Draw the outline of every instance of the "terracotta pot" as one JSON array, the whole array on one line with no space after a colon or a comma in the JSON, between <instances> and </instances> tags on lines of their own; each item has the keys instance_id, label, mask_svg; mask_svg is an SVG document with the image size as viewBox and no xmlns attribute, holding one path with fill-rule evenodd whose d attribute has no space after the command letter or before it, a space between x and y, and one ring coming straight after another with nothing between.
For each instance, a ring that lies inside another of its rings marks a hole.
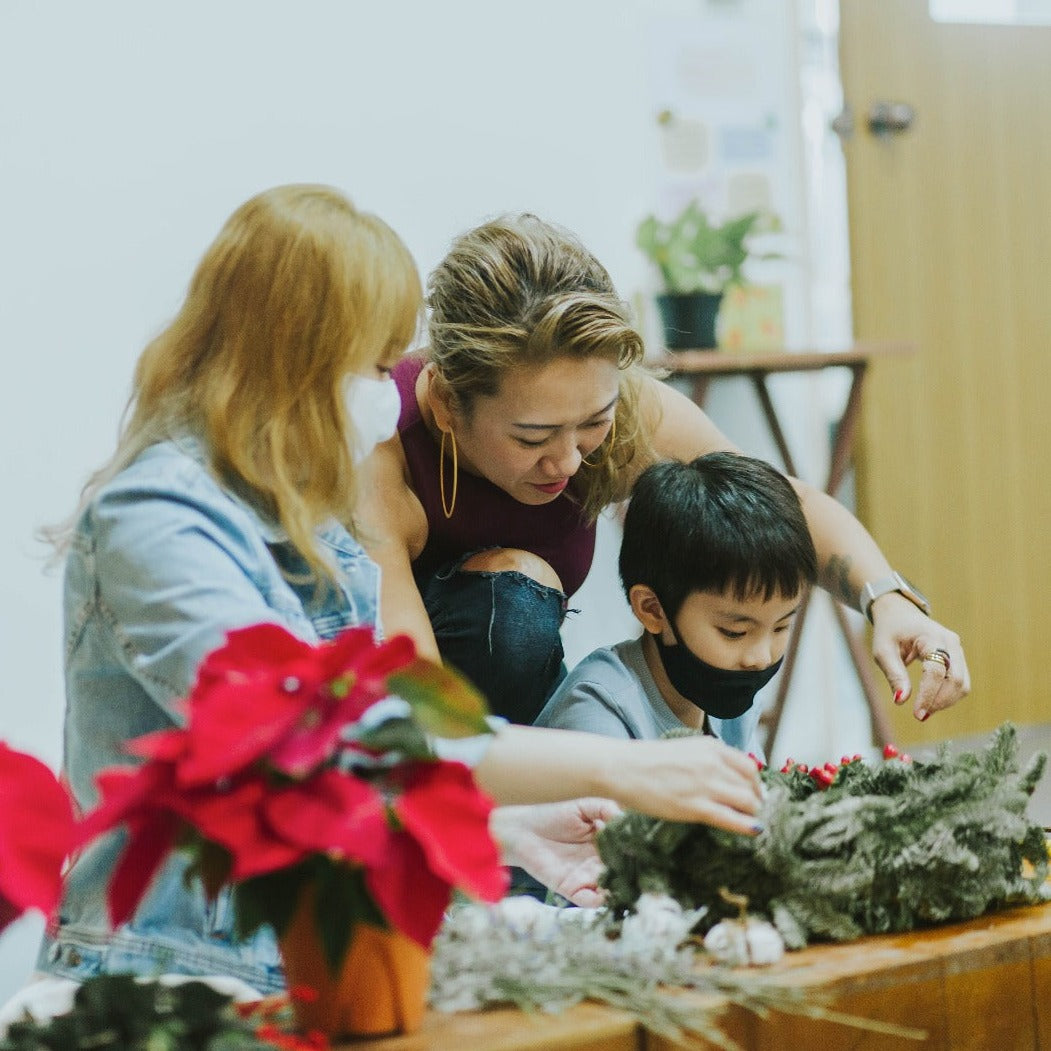
<instances>
[{"instance_id":1,"label":"terracotta pot","mask_svg":"<svg viewBox=\"0 0 1051 1051\"><path fill-rule=\"evenodd\" d=\"M422 1025L429 982L429 952L399 931L386 931L365 923L356 924L345 956L337 972L333 973L325 956L317 928L314 887L309 886L303 891L291 923L279 941L289 989L304 987L318 992L315 1002L295 1002L297 1021L304 1031L319 1030L332 1038L414 1032Z\"/></svg>"}]
</instances>

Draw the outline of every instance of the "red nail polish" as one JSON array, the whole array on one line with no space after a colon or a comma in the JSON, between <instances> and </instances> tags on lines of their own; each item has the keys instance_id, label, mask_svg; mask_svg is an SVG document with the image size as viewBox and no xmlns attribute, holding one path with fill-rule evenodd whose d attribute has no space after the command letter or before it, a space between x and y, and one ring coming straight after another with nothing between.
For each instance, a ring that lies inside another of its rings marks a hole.
<instances>
[{"instance_id":1,"label":"red nail polish","mask_svg":"<svg viewBox=\"0 0 1051 1051\"><path fill-rule=\"evenodd\" d=\"M893 699L895 703L899 703L903 697L904 693L904 689L900 689L895 692Z\"/></svg>"}]
</instances>

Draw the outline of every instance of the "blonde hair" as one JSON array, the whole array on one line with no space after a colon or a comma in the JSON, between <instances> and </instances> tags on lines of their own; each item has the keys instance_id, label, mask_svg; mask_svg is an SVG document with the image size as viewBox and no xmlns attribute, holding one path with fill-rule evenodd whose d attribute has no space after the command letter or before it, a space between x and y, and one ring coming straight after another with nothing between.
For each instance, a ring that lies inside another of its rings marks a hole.
<instances>
[{"instance_id":1,"label":"blonde hair","mask_svg":"<svg viewBox=\"0 0 1051 1051\"><path fill-rule=\"evenodd\" d=\"M344 393L347 374L365 372L385 357L404 349L418 330L423 292L413 259L399 237L377 216L358 211L342 193L326 186L288 185L258 194L235 211L199 263L179 314L140 354L116 453L86 484L78 514L101 485L113 477L150 445L188 431L203 437L215 476L279 523L319 581L332 579L332 569L316 542L316 529L331 516L347 517L354 491L353 422L346 414Z\"/></svg>"},{"instance_id":2,"label":"blonde hair","mask_svg":"<svg viewBox=\"0 0 1051 1051\"><path fill-rule=\"evenodd\" d=\"M615 426L590 464L585 463L575 475L570 489L590 519L611 502L626 496L623 469L637 456L651 456L650 438L640 422L639 399L644 345L605 268L571 233L528 214L500 217L462 235L430 276L428 287L430 358L438 376L462 412L470 417L476 397L496 395L503 375L509 370L542 366L560 358L603 357L622 370Z\"/></svg>"}]
</instances>

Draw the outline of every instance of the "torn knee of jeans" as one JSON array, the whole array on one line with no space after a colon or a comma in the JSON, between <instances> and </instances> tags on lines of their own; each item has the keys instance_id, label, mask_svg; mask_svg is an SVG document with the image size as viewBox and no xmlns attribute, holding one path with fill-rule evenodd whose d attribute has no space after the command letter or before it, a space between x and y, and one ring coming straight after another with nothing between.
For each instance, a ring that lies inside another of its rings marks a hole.
<instances>
[{"instance_id":1,"label":"torn knee of jeans","mask_svg":"<svg viewBox=\"0 0 1051 1051\"><path fill-rule=\"evenodd\" d=\"M545 586L562 592L562 585L559 576L547 561L534 553L520 549L504 548L493 548L476 553L464 561L460 568L465 571L496 572L518 572Z\"/></svg>"}]
</instances>

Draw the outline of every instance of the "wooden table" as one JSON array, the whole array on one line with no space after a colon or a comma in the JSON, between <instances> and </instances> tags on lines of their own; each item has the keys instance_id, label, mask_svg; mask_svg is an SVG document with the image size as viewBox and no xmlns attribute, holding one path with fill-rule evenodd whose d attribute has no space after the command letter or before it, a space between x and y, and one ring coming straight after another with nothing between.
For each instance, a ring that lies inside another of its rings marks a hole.
<instances>
[{"instance_id":1,"label":"wooden table","mask_svg":"<svg viewBox=\"0 0 1051 1051\"><path fill-rule=\"evenodd\" d=\"M852 382L840 417L833 429L830 464L823 488L831 496L837 495L851 462L868 366L876 358L914 354L915 346L907 342L861 343L845 350L753 353L693 350L668 353L650 362L668 372L667 378L686 380L692 400L703 409L711 381L719 377L742 376L750 379L787 473L797 475L795 464L766 382L773 375L814 372L836 367L849 370ZM892 740L893 734L870 657L862 641L852 629L839 602L830 603L867 701L875 741L882 746ZM784 665L773 704L762 718L767 731L765 746L767 754L773 757L773 747L782 717L809 602L809 595L801 604L785 654Z\"/></svg>"},{"instance_id":2,"label":"wooden table","mask_svg":"<svg viewBox=\"0 0 1051 1051\"><path fill-rule=\"evenodd\" d=\"M1041 906L1001 911L972 921L909 934L872 937L847 944L821 946L790 954L774 967L752 972L773 982L828 996L827 1005L859 1016L928 1031L923 1043L802 1016L779 1014L762 1019L740 1008L729 1006L723 1028L745 1051L796 1049L895 1051L912 1047L942 1051L1017 1051L1051 1047L1051 906ZM347 1051L677 1051L673 1043L644 1032L628 1014L587 1003L557 1016L533 1016L510 1010L454 1015L429 1014L419 1034L339 1045Z\"/></svg>"}]
</instances>

